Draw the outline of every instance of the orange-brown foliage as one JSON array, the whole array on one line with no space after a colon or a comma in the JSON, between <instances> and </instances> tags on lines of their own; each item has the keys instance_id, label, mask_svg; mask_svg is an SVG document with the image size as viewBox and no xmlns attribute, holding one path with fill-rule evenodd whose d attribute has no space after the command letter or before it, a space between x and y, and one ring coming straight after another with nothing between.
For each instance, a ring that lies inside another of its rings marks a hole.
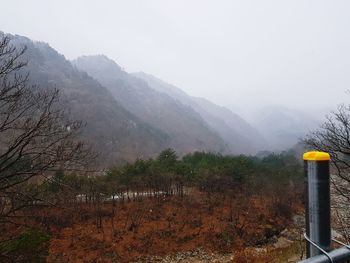
<instances>
[{"instance_id":1,"label":"orange-brown foliage","mask_svg":"<svg viewBox=\"0 0 350 263\"><path fill-rule=\"evenodd\" d=\"M214 204L209 202L203 194L195 191L191 195L182 198L172 197L165 197L161 200L147 199L140 201L125 203L117 203L114 217L112 217L112 204L104 204L100 213L102 217L102 225L99 229L96 224L97 215L93 207L81 203L79 214L80 219L69 227L58 230L50 245L50 255L47 262L56 262L60 260L64 262L110 262L116 260L123 262L129 262L144 257L169 254L181 251L188 251L201 247L208 251L225 252L234 252L236 256L236 262L268 262L268 254L261 254L244 248L248 246L259 246L267 244L272 236L277 234L290 223L290 219L282 216L276 216L273 207L273 199L269 197L262 198L241 196L232 199L216 194ZM290 209L295 210L301 205L297 203Z\"/></svg>"}]
</instances>

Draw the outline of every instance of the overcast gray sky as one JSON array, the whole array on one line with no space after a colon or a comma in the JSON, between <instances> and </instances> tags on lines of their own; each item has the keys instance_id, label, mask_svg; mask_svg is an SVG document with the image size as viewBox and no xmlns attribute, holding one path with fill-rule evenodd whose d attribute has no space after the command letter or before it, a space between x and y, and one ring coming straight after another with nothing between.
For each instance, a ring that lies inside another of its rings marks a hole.
<instances>
[{"instance_id":1,"label":"overcast gray sky","mask_svg":"<svg viewBox=\"0 0 350 263\"><path fill-rule=\"evenodd\" d=\"M36 40L47 42L66 57L72 59L80 55L105 54L114 60L128 71L143 71L154 75L181 88L192 95L205 97L221 105L228 105L240 112L251 112L264 106L277 104L296 109L310 109L327 108L342 102L349 101L349 96L344 93L350 86L350 1L296 0L242 0L238 1L230 0L109 0L21 0L1 0L0 30L8 33L24 35Z\"/></svg>"}]
</instances>

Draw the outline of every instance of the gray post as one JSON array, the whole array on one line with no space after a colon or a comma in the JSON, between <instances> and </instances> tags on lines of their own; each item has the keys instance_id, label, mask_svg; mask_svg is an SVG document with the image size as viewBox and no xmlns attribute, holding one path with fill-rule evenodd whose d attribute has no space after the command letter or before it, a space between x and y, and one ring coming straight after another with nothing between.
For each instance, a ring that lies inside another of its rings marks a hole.
<instances>
[{"instance_id":1,"label":"gray post","mask_svg":"<svg viewBox=\"0 0 350 263\"><path fill-rule=\"evenodd\" d=\"M305 176L306 194L307 199L306 202L306 234L310 240L326 251L330 251L331 241L330 209L330 180L329 165L330 157L328 153L320 152L308 152L303 155ZM323 254L319 249L308 242L307 245L307 258Z\"/></svg>"}]
</instances>

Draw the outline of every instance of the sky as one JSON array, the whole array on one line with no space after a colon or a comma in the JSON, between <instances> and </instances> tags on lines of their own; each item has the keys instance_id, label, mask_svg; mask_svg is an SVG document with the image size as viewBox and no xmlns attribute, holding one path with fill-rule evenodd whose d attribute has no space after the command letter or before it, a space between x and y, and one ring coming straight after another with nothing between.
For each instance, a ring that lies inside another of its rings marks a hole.
<instances>
[{"instance_id":1,"label":"sky","mask_svg":"<svg viewBox=\"0 0 350 263\"><path fill-rule=\"evenodd\" d=\"M220 105L224 105L245 116L258 111L263 107L278 105L293 109L314 112L324 112L340 103L349 101L349 96L346 92L350 87L350 1L298 0L170 0L33 0L1 0L0 31L27 36L32 39L47 42L70 60L82 55L104 54L113 59L128 72L145 71L179 87L191 95L204 97Z\"/></svg>"}]
</instances>

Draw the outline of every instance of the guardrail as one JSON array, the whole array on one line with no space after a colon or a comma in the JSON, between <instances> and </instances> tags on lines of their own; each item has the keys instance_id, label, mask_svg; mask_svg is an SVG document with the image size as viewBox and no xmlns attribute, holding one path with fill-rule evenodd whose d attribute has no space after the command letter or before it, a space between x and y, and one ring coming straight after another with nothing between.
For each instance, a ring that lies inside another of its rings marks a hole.
<instances>
[{"instance_id":1,"label":"guardrail","mask_svg":"<svg viewBox=\"0 0 350 263\"><path fill-rule=\"evenodd\" d=\"M306 211L305 215L306 219L306 232L304 236L307 242L307 259L298 262L301 263L343 263L350 262L350 246L331 238L331 223L330 200L330 154L323 152L308 152L303 155L304 163L305 179L306 197L307 195L306 205ZM332 241L341 245L343 247L332 250Z\"/></svg>"}]
</instances>

